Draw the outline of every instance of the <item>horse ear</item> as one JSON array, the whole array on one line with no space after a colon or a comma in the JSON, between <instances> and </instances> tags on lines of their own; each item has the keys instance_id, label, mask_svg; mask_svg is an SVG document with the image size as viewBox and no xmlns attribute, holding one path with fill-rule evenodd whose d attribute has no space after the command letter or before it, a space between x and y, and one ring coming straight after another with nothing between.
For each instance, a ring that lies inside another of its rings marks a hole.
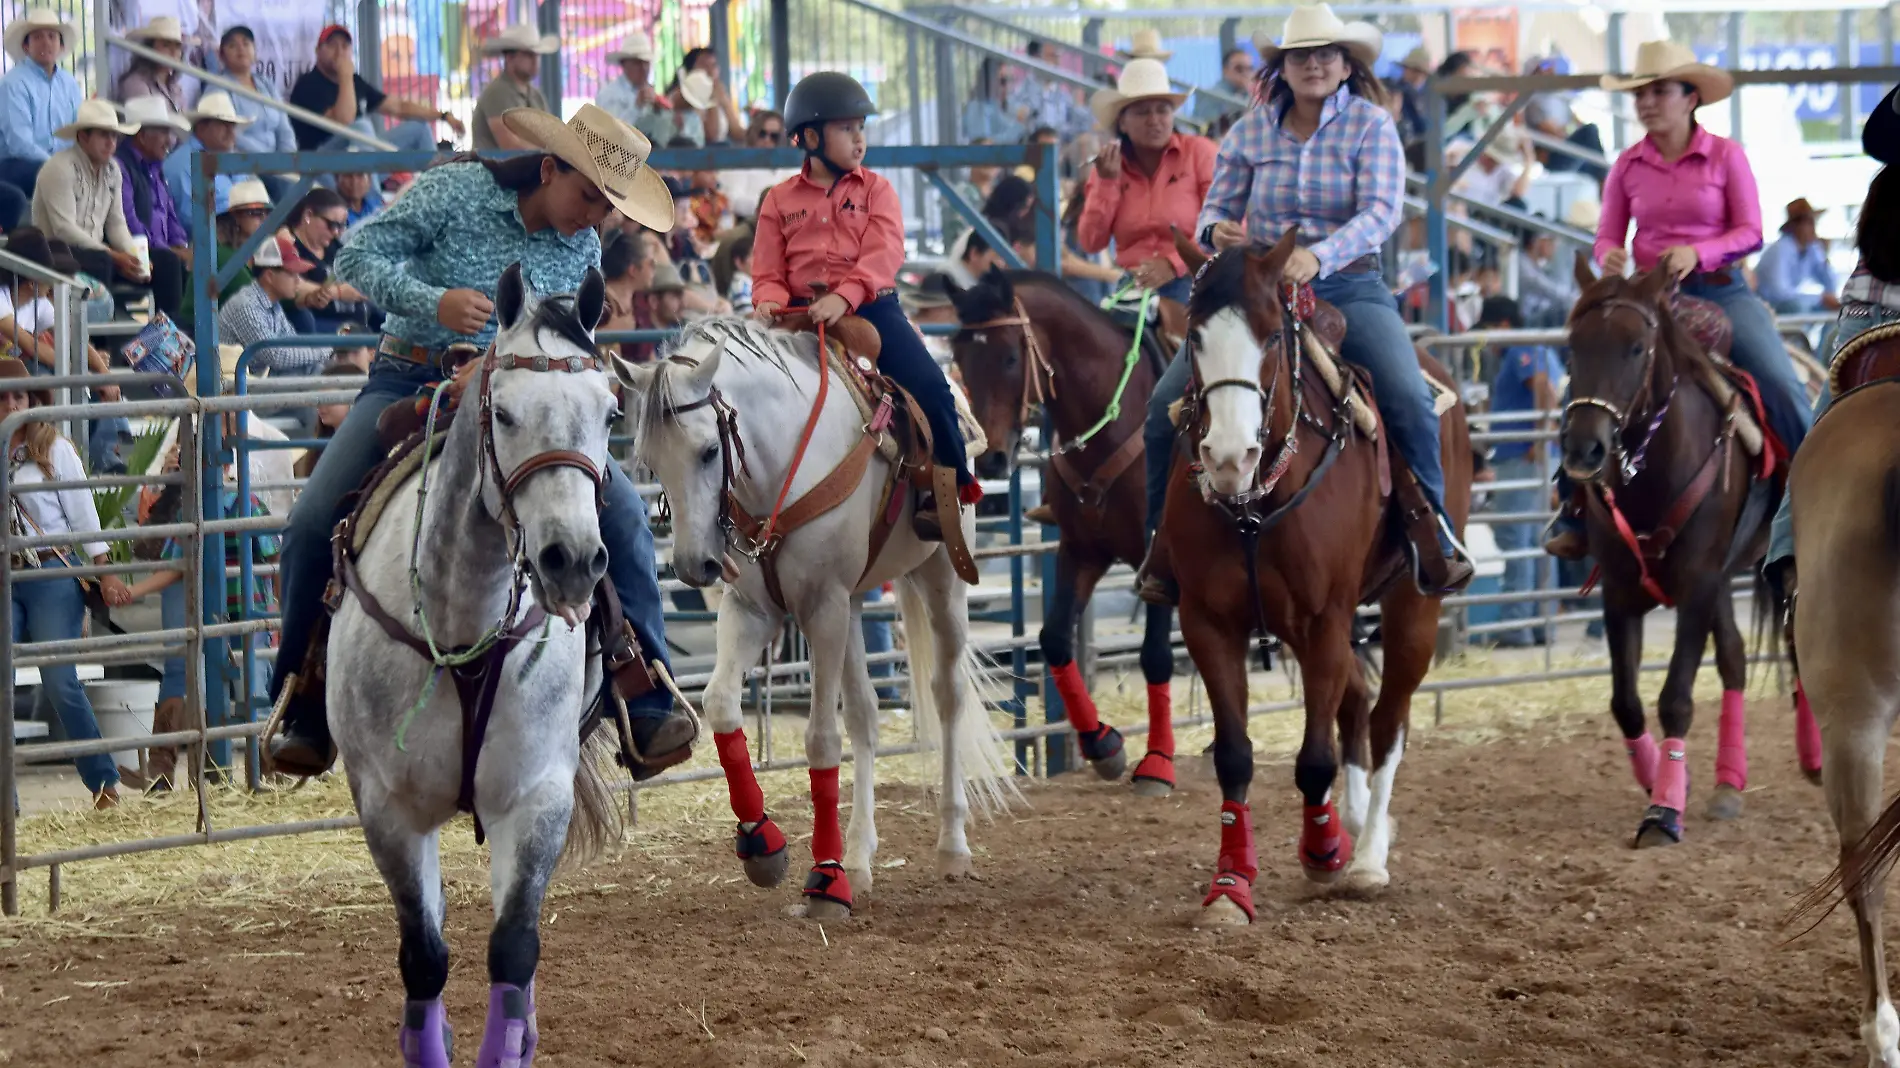
<instances>
[{"instance_id":1,"label":"horse ear","mask_svg":"<svg viewBox=\"0 0 1900 1068\"><path fill-rule=\"evenodd\" d=\"M614 375L623 387L634 393L644 395L651 389L659 367L658 363L635 364L624 359L610 346L606 351Z\"/></svg>"},{"instance_id":2,"label":"horse ear","mask_svg":"<svg viewBox=\"0 0 1900 1068\"><path fill-rule=\"evenodd\" d=\"M1170 226L1175 249L1182 259L1190 276L1197 273L1209 258L1195 241L1182 232L1178 226Z\"/></svg>"},{"instance_id":3,"label":"horse ear","mask_svg":"<svg viewBox=\"0 0 1900 1068\"><path fill-rule=\"evenodd\" d=\"M1247 254L1248 264L1255 274L1263 278L1275 279L1279 278L1296 245L1297 227L1290 227L1273 247L1263 254L1250 252Z\"/></svg>"},{"instance_id":4,"label":"horse ear","mask_svg":"<svg viewBox=\"0 0 1900 1068\"><path fill-rule=\"evenodd\" d=\"M497 321L503 331L510 329L516 324L526 303L526 287L519 261L509 265L502 274L497 287L496 300Z\"/></svg>"},{"instance_id":5,"label":"horse ear","mask_svg":"<svg viewBox=\"0 0 1900 1068\"><path fill-rule=\"evenodd\" d=\"M605 296L604 275L597 269L590 266L575 297L575 309L577 317L590 333L596 330L604 315L605 309Z\"/></svg>"},{"instance_id":6,"label":"horse ear","mask_svg":"<svg viewBox=\"0 0 1900 1068\"><path fill-rule=\"evenodd\" d=\"M1635 280L1636 291L1641 300L1659 302L1663 300L1673 281L1670 274L1658 267L1638 276Z\"/></svg>"},{"instance_id":7,"label":"horse ear","mask_svg":"<svg viewBox=\"0 0 1900 1068\"><path fill-rule=\"evenodd\" d=\"M687 379L698 393L711 389L730 338L722 337L710 353L701 359L698 364L690 369Z\"/></svg>"},{"instance_id":8,"label":"horse ear","mask_svg":"<svg viewBox=\"0 0 1900 1068\"><path fill-rule=\"evenodd\" d=\"M1576 255L1574 265L1574 274L1580 290L1587 290L1599 279L1592 268L1589 250L1579 250Z\"/></svg>"}]
</instances>

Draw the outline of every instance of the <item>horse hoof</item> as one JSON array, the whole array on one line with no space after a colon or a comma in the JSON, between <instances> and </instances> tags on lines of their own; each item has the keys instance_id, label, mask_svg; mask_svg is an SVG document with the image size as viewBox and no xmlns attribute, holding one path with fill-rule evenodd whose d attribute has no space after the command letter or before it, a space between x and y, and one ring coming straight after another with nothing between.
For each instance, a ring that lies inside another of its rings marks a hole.
<instances>
[{"instance_id":1,"label":"horse hoof","mask_svg":"<svg viewBox=\"0 0 1900 1068\"><path fill-rule=\"evenodd\" d=\"M1665 807L1651 805L1640 825L1633 844L1635 848L1641 849L1672 846L1680 843L1683 831L1679 812Z\"/></svg>"},{"instance_id":2,"label":"horse hoof","mask_svg":"<svg viewBox=\"0 0 1900 1068\"><path fill-rule=\"evenodd\" d=\"M1706 809L1706 817L1712 820L1725 821L1738 819L1743 813L1743 799L1741 790L1727 784L1717 784L1711 796Z\"/></svg>"},{"instance_id":3,"label":"horse hoof","mask_svg":"<svg viewBox=\"0 0 1900 1068\"><path fill-rule=\"evenodd\" d=\"M1240 906L1228 897L1218 896L1204 906L1202 912L1202 920L1209 925L1219 926L1246 927L1253 921Z\"/></svg>"},{"instance_id":4,"label":"horse hoof","mask_svg":"<svg viewBox=\"0 0 1900 1068\"><path fill-rule=\"evenodd\" d=\"M938 856L938 871L941 878L946 881L955 881L975 878L972 857L966 854L949 854L940 852Z\"/></svg>"},{"instance_id":5,"label":"horse hoof","mask_svg":"<svg viewBox=\"0 0 1900 1068\"><path fill-rule=\"evenodd\" d=\"M1355 868L1347 870L1343 883L1343 889L1356 895L1373 896L1384 890L1391 883L1389 872L1383 869Z\"/></svg>"},{"instance_id":6,"label":"horse hoof","mask_svg":"<svg viewBox=\"0 0 1900 1068\"><path fill-rule=\"evenodd\" d=\"M1802 768L1802 774L1807 781L1816 786L1823 785L1823 768L1816 767L1811 769L1807 768Z\"/></svg>"},{"instance_id":7,"label":"horse hoof","mask_svg":"<svg viewBox=\"0 0 1900 1068\"><path fill-rule=\"evenodd\" d=\"M1115 752L1101 759L1092 761L1091 765L1098 776L1105 781L1118 781L1125 773L1127 764L1125 750L1118 748Z\"/></svg>"},{"instance_id":8,"label":"horse hoof","mask_svg":"<svg viewBox=\"0 0 1900 1068\"><path fill-rule=\"evenodd\" d=\"M788 851L781 849L770 854L745 858L743 864L748 880L754 885L761 888L772 888L778 886L785 878L789 865Z\"/></svg>"},{"instance_id":9,"label":"horse hoof","mask_svg":"<svg viewBox=\"0 0 1900 1068\"><path fill-rule=\"evenodd\" d=\"M817 922L837 922L850 918L852 914L852 907L835 901L813 897L805 902L804 918Z\"/></svg>"},{"instance_id":10,"label":"horse hoof","mask_svg":"<svg viewBox=\"0 0 1900 1068\"><path fill-rule=\"evenodd\" d=\"M1174 790L1174 785L1157 779L1139 778L1133 781L1132 786L1133 792L1136 796L1152 798L1156 798L1169 796Z\"/></svg>"}]
</instances>

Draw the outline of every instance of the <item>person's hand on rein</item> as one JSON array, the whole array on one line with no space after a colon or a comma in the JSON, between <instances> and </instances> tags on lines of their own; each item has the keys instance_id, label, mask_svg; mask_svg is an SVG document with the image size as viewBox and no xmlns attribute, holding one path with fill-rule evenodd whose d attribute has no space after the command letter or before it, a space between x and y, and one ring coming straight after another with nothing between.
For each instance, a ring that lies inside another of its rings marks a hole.
<instances>
[{"instance_id":1,"label":"person's hand on rein","mask_svg":"<svg viewBox=\"0 0 1900 1068\"><path fill-rule=\"evenodd\" d=\"M1604 275L1622 276L1630 260L1627 251L1621 248L1615 248L1606 253L1601 264Z\"/></svg>"},{"instance_id":2,"label":"person's hand on rein","mask_svg":"<svg viewBox=\"0 0 1900 1068\"><path fill-rule=\"evenodd\" d=\"M763 302L755 305L752 314L754 318L764 322L770 323L776 320L781 310L781 305L771 302Z\"/></svg>"},{"instance_id":3,"label":"person's hand on rein","mask_svg":"<svg viewBox=\"0 0 1900 1068\"><path fill-rule=\"evenodd\" d=\"M847 300L834 293L828 293L811 303L808 312L813 322L828 325L834 325L852 310Z\"/></svg>"},{"instance_id":4,"label":"person's hand on rein","mask_svg":"<svg viewBox=\"0 0 1900 1068\"><path fill-rule=\"evenodd\" d=\"M1131 273L1136 283L1144 289L1157 289L1174 281L1177 276L1173 263L1164 256L1156 256L1138 265Z\"/></svg>"},{"instance_id":5,"label":"person's hand on rein","mask_svg":"<svg viewBox=\"0 0 1900 1068\"><path fill-rule=\"evenodd\" d=\"M494 306L491 300L479 291L468 289L449 289L440 299L437 312L438 322L446 328L457 333L472 336L478 334L485 326L494 312Z\"/></svg>"},{"instance_id":6,"label":"person's hand on rein","mask_svg":"<svg viewBox=\"0 0 1900 1068\"><path fill-rule=\"evenodd\" d=\"M1246 244L1248 240L1245 228L1241 223L1228 221L1214 224L1212 236L1214 248L1219 251Z\"/></svg>"},{"instance_id":7,"label":"person's hand on rein","mask_svg":"<svg viewBox=\"0 0 1900 1068\"><path fill-rule=\"evenodd\" d=\"M1680 281L1696 270L1700 261L1699 253L1693 248L1688 246L1675 246L1666 250L1658 261L1658 268L1662 270L1673 280Z\"/></svg>"},{"instance_id":8,"label":"person's hand on rein","mask_svg":"<svg viewBox=\"0 0 1900 1068\"><path fill-rule=\"evenodd\" d=\"M1282 273L1283 281L1295 286L1304 285L1317 277L1320 267L1317 257L1308 248L1296 247L1289 258Z\"/></svg>"}]
</instances>

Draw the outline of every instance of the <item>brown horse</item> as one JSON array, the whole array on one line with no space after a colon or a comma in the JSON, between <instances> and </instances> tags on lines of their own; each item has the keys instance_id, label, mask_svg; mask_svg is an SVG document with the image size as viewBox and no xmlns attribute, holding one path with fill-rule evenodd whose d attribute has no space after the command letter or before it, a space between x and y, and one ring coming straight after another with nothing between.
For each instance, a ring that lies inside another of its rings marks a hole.
<instances>
[{"instance_id":1,"label":"brown horse","mask_svg":"<svg viewBox=\"0 0 1900 1068\"><path fill-rule=\"evenodd\" d=\"M1118 779L1126 766L1121 734L1101 719L1073 658L1077 620L1104 572L1118 560L1138 567L1143 555L1145 509L1142 423L1164 356L1146 342L1138 349L1128 331L1057 278L1038 272L993 270L970 289L950 289L962 328L951 344L971 407L993 448L974 461L978 476L996 479L1010 474L1026 424L1042 410L1053 424L1056 435L1043 486L1061 532L1052 597L1038 639L1082 752L1104 779ZM1171 608L1148 604L1141 658L1149 711L1148 750L1132 776L1136 793L1159 796L1173 790Z\"/></svg>"},{"instance_id":2,"label":"brown horse","mask_svg":"<svg viewBox=\"0 0 1900 1068\"><path fill-rule=\"evenodd\" d=\"M1778 490L1740 445L1731 419L1710 391L1716 365L1673 315L1669 279L1660 273L1596 279L1580 257L1576 272L1583 293L1570 317L1571 395L1562 423L1563 470L1579 486L1591 555L1601 567L1605 626L1614 675L1611 706L1637 781L1650 799L1634 841L1639 848L1679 843L1687 794L1685 743L1693 712L1692 686L1712 630L1723 691L1714 787L1706 813L1713 820L1740 816L1747 769L1744 717L1745 648L1734 612L1729 578L1741 567L1760 563ZM1664 738L1660 748L1647 730L1638 684L1644 616L1659 604L1677 607L1676 642L1657 708ZM1772 613L1772 598L1758 582L1757 611Z\"/></svg>"},{"instance_id":3,"label":"brown horse","mask_svg":"<svg viewBox=\"0 0 1900 1068\"><path fill-rule=\"evenodd\" d=\"M1243 923L1253 919L1252 883L1257 870L1248 803L1254 756L1247 734L1248 633L1257 629L1277 636L1300 664L1306 710L1305 737L1295 763L1295 783L1306 801L1297 853L1308 878L1370 892L1390 882L1386 865L1394 830L1387 810L1404 745L1412 696L1432 663L1440 600L1424 595L1406 577L1405 542L1387 490L1384 449L1354 430L1350 413L1319 380L1302 374L1300 324L1284 312L1279 295L1282 270L1295 245L1293 230L1270 251L1238 248L1221 253L1199 270L1188 308L1195 367L1191 431L1200 478L1184 452L1173 466L1162 531L1181 596L1180 611L1186 644L1205 680L1215 719L1214 762L1223 795L1219 865L1204 907L1211 921ZM1455 405L1440 421L1448 512L1460 531L1470 506L1470 443L1463 407ZM1352 628L1357 605L1376 596L1380 602L1384 671L1376 705L1370 700L1371 674L1355 657ZM1311 322L1334 351L1343 332L1343 315L1321 301ZM1331 792L1342 752L1348 769L1343 800L1336 808ZM1420 366L1443 382L1451 381L1444 369L1421 354ZM1205 259L1191 244L1177 242L1192 267Z\"/></svg>"}]
</instances>

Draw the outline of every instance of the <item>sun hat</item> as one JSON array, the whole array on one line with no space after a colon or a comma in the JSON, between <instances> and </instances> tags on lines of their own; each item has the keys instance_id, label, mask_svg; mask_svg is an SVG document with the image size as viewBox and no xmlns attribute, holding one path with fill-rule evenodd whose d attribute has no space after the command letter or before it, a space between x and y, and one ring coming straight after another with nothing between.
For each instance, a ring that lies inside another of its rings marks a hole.
<instances>
[{"instance_id":1,"label":"sun hat","mask_svg":"<svg viewBox=\"0 0 1900 1068\"><path fill-rule=\"evenodd\" d=\"M1092 97L1090 105L1098 121L1107 129L1114 130L1123 110L1136 102L1153 99L1167 99L1178 108L1186 101L1186 95L1174 91L1164 65L1156 59L1141 58L1132 60L1124 67L1115 88L1098 90Z\"/></svg>"},{"instance_id":2,"label":"sun hat","mask_svg":"<svg viewBox=\"0 0 1900 1068\"><path fill-rule=\"evenodd\" d=\"M677 267L670 263L661 263L656 265L652 281L647 288L648 293L683 292L686 285Z\"/></svg>"},{"instance_id":3,"label":"sun hat","mask_svg":"<svg viewBox=\"0 0 1900 1068\"><path fill-rule=\"evenodd\" d=\"M1784 233L1800 221L1815 221L1824 209L1815 209L1806 198L1798 198L1786 205L1786 219L1779 229Z\"/></svg>"},{"instance_id":4,"label":"sun hat","mask_svg":"<svg viewBox=\"0 0 1900 1068\"><path fill-rule=\"evenodd\" d=\"M184 118L172 111L169 102L161 95L149 94L129 99L124 106L125 125L140 129L149 126L163 126L179 132L190 133L191 128Z\"/></svg>"},{"instance_id":5,"label":"sun hat","mask_svg":"<svg viewBox=\"0 0 1900 1068\"><path fill-rule=\"evenodd\" d=\"M24 45L25 38L35 31L43 29L57 30L62 40L62 52L70 51L74 43L76 28L59 12L48 8L34 7L27 10L6 25L4 40L6 54L16 62L25 62Z\"/></svg>"},{"instance_id":6,"label":"sun hat","mask_svg":"<svg viewBox=\"0 0 1900 1068\"><path fill-rule=\"evenodd\" d=\"M1410 50L1400 62L1399 66L1403 69L1429 75L1434 72L1436 65L1432 60L1430 52L1421 45Z\"/></svg>"},{"instance_id":7,"label":"sun hat","mask_svg":"<svg viewBox=\"0 0 1900 1068\"><path fill-rule=\"evenodd\" d=\"M617 63L629 59L642 60L650 62L656 57L650 37L644 32L635 31L626 35L614 49L608 52L606 58L608 62Z\"/></svg>"},{"instance_id":8,"label":"sun hat","mask_svg":"<svg viewBox=\"0 0 1900 1068\"><path fill-rule=\"evenodd\" d=\"M150 41L159 41L183 44L182 28L178 19L172 16L156 16L142 26L126 31L125 36L129 40Z\"/></svg>"},{"instance_id":9,"label":"sun hat","mask_svg":"<svg viewBox=\"0 0 1900 1068\"><path fill-rule=\"evenodd\" d=\"M518 51L541 55L550 55L560 51L561 41L558 34L541 35L534 26L523 23L511 25L482 43L481 50L484 55L494 55Z\"/></svg>"},{"instance_id":10,"label":"sun hat","mask_svg":"<svg viewBox=\"0 0 1900 1068\"><path fill-rule=\"evenodd\" d=\"M56 130L53 135L60 140L74 140L77 133L91 129L107 130L127 137L137 132L137 125L122 122L114 106L106 100L94 98L82 101L76 113L74 121Z\"/></svg>"},{"instance_id":11,"label":"sun hat","mask_svg":"<svg viewBox=\"0 0 1900 1068\"><path fill-rule=\"evenodd\" d=\"M252 258L251 264L253 268L271 268L284 270L292 274L301 275L313 269L315 265L298 254L290 238L278 237L261 243Z\"/></svg>"},{"instance_id":12,"label":"sun hat","mask_svg":"<svg viewBox=\"0 0 1900 1068\"><path fill-rule=\"evenodd\" d=\"M1605 74L1600 80L1601 88L1612 91L1634 91L1659 81L1681 81L1695 86L1702 105L1717 103L1731 95L1734 83L1730 73L1697 61L1695 54L1689 47L1670 41L1660 40L1642 43L1637 50L1634 73L1625 77Z\"/></svg>"},{"instance_id":13,"label":"sun hat","mask_svg":"<svg viewBox=\"0 0 1900 1068\"><path fill-rule=\"evenodd\" d=\"M1383 45L1383 33L1376 27L1361 21L1348 23L1341 20L1326 3L1297 7L1286 21L1281 41L1276 45L1265 32L1256 33L1253 40L1264 64L1270 62L1274 57L1286 50L1321 47L1333 44L1342 45L1351 56L1369 68L1375 63Z\"/></svg>"},{"instance_id":14,"label":"sun hat","mask_svg":"<svg viewBox=\"0 0 1900 1068\"><path fill-rule=\"evenodd\" d=\"M30 379L35 377L22 360L12 357L0 358L0 379ZM27 391L30 407L50 406L52 402L52 395L50 390Z\"/></svg>"},{"instance_id":15,"label":"sun hat","mask_svg":"<svg viewBox=\"0 0 1900 1068\"><path fill-rule=\"evenodd\" d=\"M1523 154L1524 140L1515 125L1507 123L1500 128L1485 148L1484 155L1496 162L1508 166L1517 166L1523 164Z\"/></svg>"},{"instance_id":16,"label":"sun hat","mask_svg":"<svg viewBox=\"0 0 1900 1068\"><path fill-rule=\"evenodd\" d=\"M712 75L702 70L695 69L681 75L679 79L679 88L681 96L685 103L694 110L703 110L713 106L715 85Z\"/></svg>"},{"instance_id":17,"label":"sun hat","mask_svg":"<svg viewBox=\"0 0 1900 1068\"><path fill-rule=\"evenodd\" d=\"M646 164L653 147L646 136L592 103L582 105L568 122L536 108L512 108L503 115L504 124L527 142L559 158L593 181L618 211L631 220L659 233L671 232L675 217L673 200L660 174Z\"/></svg>"},{"instance_id":18,"label":"sun hat","mask_svg":"<svg viewBox=\"0 0 1900 1068\"><path fill-rule=\"evenodd\" d=\"M224 204L219 210L219 214L243 208L261 208L270 209L273 205L268 190L262 181L255 179L246 179L232 183L224 199Z\"/></svg>"},{"instance_id":19,"label":"sun hat","mask_svg":"<svg viewBox=\"0 0 1900 1068\"><path fill-rule=\"evenodd\" d=\"M250 125L255 120L238 114L228 93L218 90L213 90L205 93L199 98L196 109L186 113L186 117L194 124L199 121L211 120L224 122L239 126Z\"/></svg>"},{"instance_id":20,"label":"sun hat","mask_svg":"<svg viewBox=\"0 0 1900 1068\"><path fill-rule=\"evenodd\" d=\"M1149 59L1165 62L1172 57L1173 51L1162 49L1162 38L1158 30L1153 28L1141 28L1133 32L1127 54L1136 59Z\"/></svg>"},{"instance_id":21,"label":"sun hat","mask_svg":"<svg viewBox=\"0 0 1900 1068\"><path fill-rule=\"evenodd\" d=\"M1563 221L1568 226L1594 234L1598 228L1601 214L1601 204L1595 199L1578 199L1570 203L1565 212Z\"/></svg>"}]
</instances>

